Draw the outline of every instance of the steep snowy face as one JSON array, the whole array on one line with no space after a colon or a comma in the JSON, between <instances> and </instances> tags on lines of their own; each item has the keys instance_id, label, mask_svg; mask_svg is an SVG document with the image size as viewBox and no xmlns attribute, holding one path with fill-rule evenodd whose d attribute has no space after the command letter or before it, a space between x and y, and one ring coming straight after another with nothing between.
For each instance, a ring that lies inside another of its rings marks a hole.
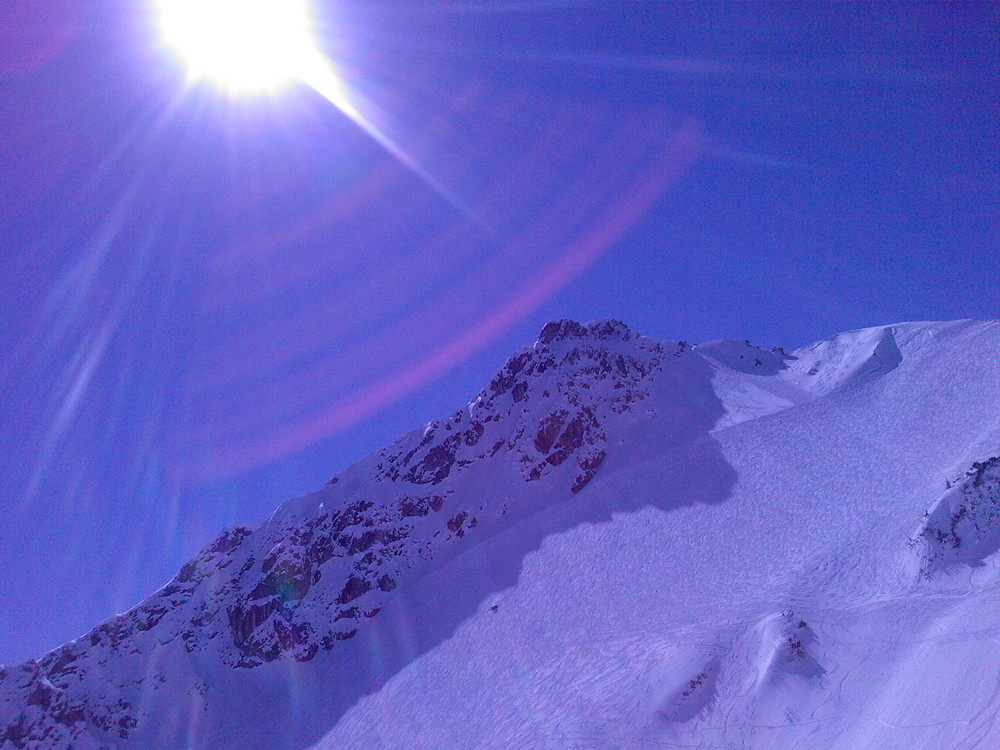
<instances>
[{"instance_id":1,"label":"steep snowy face","mask_svg":"<svg viewBox=\"0 0 1000 750\"><path fill-rule=\"evenodd\" d=\"M640 337L616 321L602 321L585 326L568 320L548 324L533 347L517 352L468 406L405 436L333 479L327 489L285 504L258 534L255 559L241 563L240 574L214 592L200 621L201 643L218 642L220 660L235 667L251 667L288 655L301 661L354 636L365 621L378 614L385 599L409 573L447 555L453 543L471 533L482 539L545 507L582 491L599 472L608 455L610 437L620 438L649 416L639 409L663 383L665 364L681 357L684 347ZM505 488L505 500L486 502L482 496L482 487Z\"/></svg>"}]
</instances>

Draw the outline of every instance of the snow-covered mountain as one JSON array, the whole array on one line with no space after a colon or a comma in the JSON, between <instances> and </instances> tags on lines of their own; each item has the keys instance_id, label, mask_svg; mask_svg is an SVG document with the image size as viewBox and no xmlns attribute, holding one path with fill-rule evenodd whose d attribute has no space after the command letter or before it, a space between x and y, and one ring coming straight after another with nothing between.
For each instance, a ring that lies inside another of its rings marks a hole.
<instances>
[{"instance_id":1,"label":"snow-covered mountain","mask_svg":"<svg viewBox=\"0 0 1000 750\"><path fill-rule=\"evenodd\" d=\"M0 670L0 749L12 748L398 749L407 748L1000 748L1000 322L909 323L842 334L790 353L727 340L699 345L648 339L611 320L583 325L566 320L547 324L534 345L516 353L468 405L403 437L342 472L320 491L285 502L263 526L228 528L147 601L36 661Z\"/></svg>"}]
</instances>

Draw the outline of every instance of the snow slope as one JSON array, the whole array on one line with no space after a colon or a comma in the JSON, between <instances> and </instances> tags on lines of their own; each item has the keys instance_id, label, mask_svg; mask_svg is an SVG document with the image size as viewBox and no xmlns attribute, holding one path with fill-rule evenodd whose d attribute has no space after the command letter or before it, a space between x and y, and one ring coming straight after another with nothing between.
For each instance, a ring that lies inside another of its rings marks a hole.
<instances>
[{"instance_id":1,"label":"snow slope","mask_svg":"<svg viewBox=\"0 0 1000 750\"><path fill-rule=\"evenodd\" d=\"M729 748L935 748L1000 747L1000 593L1000 459L1000 328L997 322L910 323L849 332L790 353L730 341L691 346L641 337L619 323L557 321L546 326L535 345L517 353L467 406L404 437L353 466L316 493L286 502L263 527L230 529L142 605L36 661L0 672L0 748L631 748L691 746Z\"/></svg>"}]
</instances>

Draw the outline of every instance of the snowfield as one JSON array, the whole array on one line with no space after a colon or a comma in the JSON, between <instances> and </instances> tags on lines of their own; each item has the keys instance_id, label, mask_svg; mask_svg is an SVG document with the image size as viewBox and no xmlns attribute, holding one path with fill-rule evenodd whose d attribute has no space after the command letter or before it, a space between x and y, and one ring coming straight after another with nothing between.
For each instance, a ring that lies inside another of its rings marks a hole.
<instances>
[{"instance_id":1,"label":"snowfield","mask_svg":"<svg viewBox=\"0 0 1000 750\"><path fill-rule=\"evenodd\" d=\"M459 748L993 748L1000 747L1000 333L999 322L908 323L845 333L789 353L727 340L694 346L643 338L616 321L547 324L535 345L516 353L469 405L402 438L339 474L326 488L284 504L264 526L229 529L147 602L38 660L0 671L0 748L246 748L304 750Z\"/></svg>"}]
</instances>

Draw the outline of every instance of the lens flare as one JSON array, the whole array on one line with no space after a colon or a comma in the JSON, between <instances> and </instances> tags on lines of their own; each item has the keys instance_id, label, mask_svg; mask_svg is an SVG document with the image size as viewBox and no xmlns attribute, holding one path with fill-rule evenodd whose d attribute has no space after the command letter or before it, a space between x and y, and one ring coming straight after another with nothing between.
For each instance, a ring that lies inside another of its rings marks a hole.
<instances>
[{"instance_id":1,"label":"lens flare","mask_svg":"<svg viewBox=\"0 0 1000 750\"><path fill-rule=\"evenodd\" d=\"M308 0L156 0L156 16L165 44L183 60L191 81L208 79L236 95L280 91L310 76L324 61L315 39L313 14Z\"/></svg>"}]
</instances>

